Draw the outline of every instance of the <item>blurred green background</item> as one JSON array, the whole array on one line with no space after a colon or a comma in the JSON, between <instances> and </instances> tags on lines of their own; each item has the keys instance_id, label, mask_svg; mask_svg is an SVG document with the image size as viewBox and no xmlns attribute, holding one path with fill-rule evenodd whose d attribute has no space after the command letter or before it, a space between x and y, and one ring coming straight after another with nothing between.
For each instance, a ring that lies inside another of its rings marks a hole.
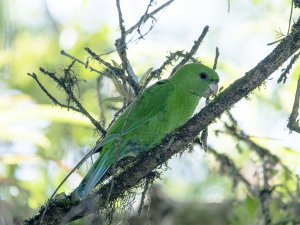
<instances>
[{"instance_id":1,"label":"blurred green background","mask_svg":"<svg viewBox=\"0 0 300 225\"><path fill-rule=\"evenodd\" d=\"M88 58L84 48L89 47L98 54L114 51L114 42L119 36L117 12L113 1L95 0L0 0L0 224L19 224L22 220L31 216L49 197L63 178L76 164L99 138L89 120L74 112L62 109L51 102L27 73L36 72L45 86L62 101L65 97L52 81L37 72L40 66L61 74L71 60L59 53L63 50L84 61ZM226 87L262 60L275 47L266 45L287 33L291 1L285 0L276 1L266 0L231 0L229 14L227 1L192 1L177 0L156 16L157 22L153 29L144 39L130 42L128 46L129 57L135 71L140 77L151 67L157 68L163 63L169 53L178 50L189 50L205 25L210 25L210 30L197 55L207 65L212 65L216 46L220 49L218 72L221 78L221 86ZM155 182L153 198L158 195L162 206L166 202L166 208L171 207L173 212L155 224L265 224L265 217L261 205L260 199L253 195L246 186L232 178L230 171L222 169L222 163L211 153L206 153L196 145L193 150L169 161L168 165L169 169L163 173L162 179ZM297 224L300 210L298 179L300 152L299 134L289 132L286 125L292 107L297 79L300 67L297 63L286 84L276 84L281 71L277 71L265 85L251 95L249 100L243 99L231 111L241 129L251 136L252 141L267 149L278 158L293 174L287 173L285 168L277 164L269 178L270 185L275 187L270 199L268 208L272 219L272 224ZM259 190L263 188L262 173L262 159L258 157L248 145L230 135L224 127L224 122L230 122L225 114L219 121L211 126L208 142L217 152L225 154L232 159L239 171L245 176L251 185ZM77 64L74 68L74 75L81 79L77 92L83 104L96 118L101 119L108 125L115 112L110 106L120 106L104 99L118 94L111 81L103 78L101 90L97 86L98 75ZM149 1L141 0L121 1L126 28L132 26L144 12ZM61 191L69 192L76 187L93 161L89 160L62 186ZM115 52L102 56L108 61L113 60L120 62ZM153 9L164 1L153 1ZM299 17L299 11L294 9L293 18ZM102 69L96 62L90 61L95 68ZM135 33L131 36L134 41L139 33ZM204 106L204 101L200 103L199 109ZM200 220L202 214L208 218ZM141 221L135 224L145 224ZM99 100L98 93L102 94Z\"/></svg>"}]
</instances>

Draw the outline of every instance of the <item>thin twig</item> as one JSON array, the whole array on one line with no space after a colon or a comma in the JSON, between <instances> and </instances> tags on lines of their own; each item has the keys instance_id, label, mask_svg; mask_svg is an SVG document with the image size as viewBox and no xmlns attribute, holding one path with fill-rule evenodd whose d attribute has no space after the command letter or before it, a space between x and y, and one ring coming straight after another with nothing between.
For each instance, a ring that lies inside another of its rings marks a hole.
<instances>
[{"instance_id":1,"label":"thin twig","mask_svg":"<svg viewBox=\"0 0 300 225\"><path fill-rule=\"evenodd\" d=\"M120 0L116 0L116 4L118 13L119 22L119 26L121 33L121 37L120 39L122 40L119 40L123 43L125 43L126 35L126 30L124 25L124 21L123 18L120 4Z\"/></svg>"},{"instance_id":2,"label":"thin twig","mask_svg":"<svg viewBox=\"0 0 300 225\"><path fill-rule=\"evenodd\" d=\"M281 38L279 39L267 44L267 46L270 46L279 42L283 40L285 38Z\"/></svg>"},{"instance_id":3,"label":"thin twig","mask_svg":"<svg viewBox=\"0 0 300 225\"><path fill-rule=\"evenodd\" d=\"M101 93L101 89L103 88L103 76L99 76L97 79L97 98L100 111L100 115L101 121L103 126L105 127L106 123L105 113L105 109L103 99L103 97Z\"/></svg>"},{"instance_id":4,"label":"thin twig","mask_svg":"<svg viewBox=\"0 0 300 225\"><path fill-rule=\"evenodd\" d=\"M288 75L292 67L296 61L299 57L300 56L300 52L298 52L298 53L294 55L290 61L290 62L286 68L281 70L283 71L283 72L279 78L278 77L277 83L283 82L284 83L286 82L287 78L287 73Z\"/></svg>"},{"instance_id":5,"label":"thin twig","mask_svg":"<svg viewBox=\"0 0 300 225\"><path fill-rule=\"evenodd\" d=\"M134 40L132 40L133 38L131 40L127 41L127 45L131 44L129 43L131 42L144 37L144 36L150 32L153 27L153 24L150 28L145 34L141 34L140 29L140 27L144 24L150 19L156 20L154 17L154 15L171 4L171 3L176 0L170 0L159 7L151 12L152 13L148 13L149 10L151 5L154 0L150 0L150 2L146 8L146 9L145 13L141 16L138 22L127 30L125 31L125 35L127 36L133 32L136 29L141 36L138 38ZM110 54L118 50L112 50L110 51L99 55L101 56ZM126 47L126 42L125 45Z\"/></svg>"},{"instance_id":6,"label":"thin twig","mask_svg":"<svg viewBox=\"0 0 300 225\"><path fill-rule=\"evenodd\" d=\"M239 140L237 141L242 141L249 145L249 150L254 150L260 158L262 162L262 186L260 190L256 188L258 192L255 196L259 198L261 204L261 208L264 219L264 224L266 225L271 224L271 220L269 204L270 203L271 195L273 191L278 185L271 187L269 182L274 175L272 172L272 168L277 164L281 165L282 169L289 174L293 175L292 171L284 164L282 162L279 157L273 154L267 149L257 144L253 141L250 138L244 131L239 128L237 122L234 118L230 112L227 113L232 124L230 127L226 122L225 126L228 133Z\"/></svg>"},{"instance_id":7,"label":"thin twig","mask_svg":"<svg viewBox=\"0 0 300 225\"><path fill-rule=\"evenodd\" d=\"M43 74L47 75L55 81L59 86L63 88L65 92L68 96L75 104L77 106L77 110L74 110L81 113L87 117L96 128L99 131L104 135L106 134L106 131L105 131L97 120L93 118L93 116L84 108L80 102L75 96L73 92L70 87L67 86L65 82L61 81L56 75L57 74L48 71L43 68L40 68L40 70ZM70 106L69 108L73 109L74 108ZM43 89L42 89L43 91L45 90ZM53 100L52 97L51 100ZM46 91L45 93L47 94Z\"/></svg>"},{"instance_id":8,"label":"thin twig","mask_svg":"<svg viewBox=\"0 0 300 225\"><path fill-rule=\"evenodd\" d=\"M215 59L214 60L213 70L216 70L219 56L220 55L219 50L219 49L220 48L216 47Z\"/></svg>"},{"instance_id":9,"label":"thin twig","mask_svg":"<svg viewBox=\"0 0 300 225\"><path fill-rule=\"evenodd\" d=\"M300 133L300 131L299 118L297 121L297 118L299 114L299 110L300 92L300 76L299 76L297 84L297 88L296 90L294 102L292 112L291 112L287 126L291 131L296 131L294 132Z\"/></svg>"},{"instance_id":10,"label":"thin twig","mask_svg":"<svg viewBox=\"0 0 300 225\"><path fill-rule=\"evenodd\" d=\"M141 25L146 23L148 19L153 18L154 15L171 4L171 3L175 1L176 0L170 0L168 1L156 9L151 12L152 13L147 13L147 9L146 11L146 13L140 18L138 22L127 30L126 30L125 34L127 35L132 33L135 29L139 28ZM149 7L146 8L148 9Z\"/></svg>"},{"instance_id":11,"label":"thin twig","mask_svg":"<svg viewBox=\"0 0 300 225\"><path fill-rule=\"evenodd\" d=\"M134 90L138 90L138 86L135 86L136 83L132 81L131 77L127 77L125 76L123 71L120 69L113 66L109 63L105 61L98 55L90 49L87 47L84 49L91 55L93 59L97 60L99 63L104 65L118 77L123 81L125 82L126 81L132 86L130 87L135 87ZM125 89L125 86L124 87Z\"/></svg>"},{"instance_id":12,"label":"thin twig","mask_svg":"<svg viewBox=\"0 0 300 225\"><path fill-rule=\"evenodd\" d=\"M291 0L291 9L289 19L289 23L288 25L287 36L290 32L291 25L293 12L294 4L294 0Z\"/></svg>"},{"instance_id":13,"label":"thin twig","mask_svg":"<svg viewBox=\"0 0 300 225\"><path fill-rule=\"evenodd\" d=\"M124 25L124 21L122 15L121 7L120 4L120 0L116 0L117 10L118 11L119 25L121 33L121 37L120 38L116 40L115 45L119 56L122 62L122 65L125 71L127 72L129 80L129 83L133 89L136 95L138 94L139 90L138 79L134 72L132 67L128 59L126 49L127 49L126 40L126 30Z\"/></svg>"},{"instance_id":14,"label":"thin twig","mask_svg":"<svg viewBox=\"0 0 300 225\"><path fill-rule=\"evenodd\" d=\"M40 220L40 224L43 224L44 217L49 205L61 187L67 180L75 171L76 170L81 167L82 164L90 157L94 154L95 150L95 148L93 148L81 159L65 177L60 183L54 191L47 202L44 209Z\"/></svg>"},{"instance_id":15,"label":"thin twig","mask_svg":"<svg viewBox=\"0 0 300 225\"><path fill-rule=\"evenodd\" d=\"M91 50L91 49L87 47L83 49L86 51L87 51L88 54L91 55L92 58L96 60L101 64L105 66L110 70L113 71L116 76L120 78L124 75L123 74L121 70L115 67L101 58L101 57ZM111 78L107 73L105 76Z\"/></svg>"},{"instance_id":16,"label":"thin twig","mask_svg":"<svg viewBox=\"0 0 300 225\"><path fill-rule=\"evenodd\" d=\"M200 45L207 33L209 29L209 26L205 26L201 34L198 39L194 42L194 44L191 49L186 55L187 56L183 58L179 64L174 67L171 73L171 75L175 73L178 69L190 60L190 59L196 52L200 46Z\"/></svg>"},{"instance_id":17,"label":"thin twig","mask_svg":"<svg viewBox=\"0 0 300 225\"><path fill-rule=\"evenodd\" d=\"M238 127L237 126L237 122L229 111L227 112L227 116L228 114L230 121L234 124L230 126L226 123L224 123L224 127L225 127L227 132L240 141L244 141L261 159L261 160L265 160L267 158L269 161L269 163L281 165L284 170L290 174L292 174L292 171L285 165L284 164L279 157L273 154L267 149L259 145L253 141L251 139L249 135L248 135L242 130Z\"/></svg>"},{"instance_id":18,"label":"thin twig","mask_svg":"<svg viewBox=\"0 0 300 225\"><path fill-rule=\"evenodd\" d=\"M131 91L126 88L126 82L130 85L137 95L139 88L138 83L134 82L131 78L130 76L125 76L123 71L119 68L113 66L109 63L105 61L98 55L90 49L87 47L84 49L91 55L93 59L97 60L99 63L104 65L108 68L108 72L112 72L115 75L122 80L124 89L128 92Z\"/></svg>"},{"instance_id":19,"label":"thin twig","mask_svg":"<svg viewBox=\"0 0 300 225\"><path fill-rule=\"evenodd\" d=\"M161 66L157 69L152 71L149 76L146 80L144 85L142 86L145 87L146 87L149 82L153 79L156 78L160 78L160 77L162 74L163 70L165 70L167 66L172 65L173 61L179 60L177 59L180 57L184 57L187 55L182 51L175 51L177 52L170 53L170 55L165 58L167 58Z\"/></svg>"},{"instance_id":20,"label":"thin twig","mask_svg":"<svg viewBox=\"0 0 300 225\"><path fill-rule=\"evenodd\" d=\"M140 37L137 39L143 39L145 35L146 35L151 31L154 26L154 22L153 21L155 21L157 20L153 17L152 17L152 23L150 27L147 32L143 35L141 32L141 27L142 23L141 25L137 27L137 32L139 33ZM149 4L147 5L146 10L142 17L141 18L144 16L148 15L149 10L152 5L152 3L155 1L153 0L149 0Z\"/></svg>"},{"instance_id":21,"label":"thin twig","mask_svg":"<svg viewBox=\"0 0 300 225\"><path fill-rule=\"evenodd\" d=\"M207 146L208 140L207 142L208 136L208 127L206 127L202 132L200 138L202 145L203 148L206 153L208 149L208 144ZM213 68L214 70L218 67L217 66L219 55L219 51L218 47L216 47L216 51L215 56ZM209 98L206 98L206 105L208 105L210 101Z\"/></svg>"},{"instance_id":22,"label":"thin twig","mask_svg":"<svg viewBox=\"0 0 300 225\"><path fill-rule=\"evenodd\" d=\"M63 50L62 49L60 53L65 56L75 61L89 69L91 72L95 72L99 74L104 76L109 77L107 74L108 73L104 73L90 66L86 63L85 63L77 58L76 58L73 56L67 53L67 52Z\"/></svg>"},{"instance_id":23,"label":"thin twig","mask_svg":"<svg viewBox=\"0 0 300 225\"><path fill-rule=\"evenodd\" d=\"M258 194L258 192L255 187L253 187L249 181L241 174L239 170L235 165L233 161L227 156L225 154L219 153L214 149L210 147L209 146L208 152L213 154L222 164L223 168L225 167L225 168L229 169L230 172L229 173L236 179L240 181L245 184L248 190L255 196L259 195Z\"/></svg>"},{"instance_id":24,"label":"thin twig","mask_svg":"<svg viewBox=\"0 0 300 225\"><path fill-rule=\"evenodd\" d=\"M26 75L28 75L34 79L42 90L51 100L54 104L58 105L63 108L69 109L73 109L71 110L81 113L81 111L77 108L70 105L67 105L60 102L52 95L48 92L48 91L39 80L36 74L34 73L29 73Z\"/></svg>"},{"instance_id":25,"label":"thin twig","mask_svg":"<svg viewBox=\"0 0 300 225\"><path fill-rule=\"evenodd\" d=\"M263 161L262 169L263 181L263 188L260 192L259 198L260 200L262 212L264 219L264 224L267 225L271 224L271 220L270 213L269 205L272 191L270 188L269 183L269 178L268 174L269 168L267 168L266 161Z\"/></svg>"},{"instance_id":26,"label":"thin twig","mask_svg":"<svg viewBox=\"0 0 300 225\"><path fill-rule=\"evenodd\" d=\"M283 35L283 33L279 27L279 31L274 32L276 33L276 39L278 39L272 42L267 44L269 46L277 43L283 40L286 36L284 33Z\"/></svg>"},{"instance_id":27,"label":"thin twig","mask_svg":"<svg viewBox=\"0 0 300 225\"><path fill-rule=\"evenodd\" d=\"M230 0L227 1L228 8L227 10L229 14L230 12Z\"/></svg>"},{"instance_id":28,"label":"thin twig","mask_svg":"<svg viewBox=\"0 0 300 225\"><path fill-rule=\"evenodd\" d=\"M206 127L201 133L200 139L201 141L201 146L206 153L208 150L207 140L208 138L208 130Z\"/></svg>"}]
</instances>

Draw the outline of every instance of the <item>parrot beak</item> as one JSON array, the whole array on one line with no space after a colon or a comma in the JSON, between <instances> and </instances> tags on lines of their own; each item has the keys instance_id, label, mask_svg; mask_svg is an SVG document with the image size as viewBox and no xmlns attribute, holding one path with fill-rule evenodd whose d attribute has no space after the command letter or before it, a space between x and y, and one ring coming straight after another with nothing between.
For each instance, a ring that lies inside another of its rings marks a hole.
<instances>
[{"instance_id":1,"label":"parrot beak","mask_svg":"<svg viewBox=\"0 0 300 225\"><path fill-rule=\"evenodd\" d=\"M218 83L214 82L215 83L211 83L206 91L203 96L204 97L208 98L210 95L214 95L217 94L218 90Z\"/></svg>"},{"instance_id":2,"label":"parrot beak","mask_svg":"<svg viewBox=\"0 0 300 225\"><path fill-rule=\"evenodd\" d=\"M218 90L218 83L213 83L209 85L209 93L214 95L217 94Z\"/></svg>"}]
</instances>

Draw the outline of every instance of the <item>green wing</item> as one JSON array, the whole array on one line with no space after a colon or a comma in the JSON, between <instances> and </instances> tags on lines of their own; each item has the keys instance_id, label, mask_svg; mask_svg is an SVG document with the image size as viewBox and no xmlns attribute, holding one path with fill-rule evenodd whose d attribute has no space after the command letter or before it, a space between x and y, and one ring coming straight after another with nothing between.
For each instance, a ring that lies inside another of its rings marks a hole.
<instances>
[{"instance_id":1,"label":"green wing","mask_svg":"<svg viewBox=\"0 0 300 225\"><path fill-rule=\"evenodd\" d=\"M167 80L163 80L158 82L144 91L143 93L139 95L136 99L120 116L112 125L107 133L108 137L113 134L123 134L120 136L127 134L132 131L138 128L150 120L159 113L163 111L166 105L166 103L170 94L174 89L173 85Z\"/></svg>"},{"instance_id":2,"label":"green wing","mask_svg":"<svg viewBox=\"0 0 300 225\"><path fill-rule=\"evenodd\" d=\"M141 94L136 99L117 119L112 125L103 141L99 143L95 148L104 146L104 148L99 157L94 164L75 191L80 198L85 198L98 183L106 172L109 167L119 159L115 154L121 154L120 157L125 156L113 147L117 138L122 137L139 128L149 121L161 112L163 112L169 97L171 93L174 89L172 85L168 80L157 82L157 83L147 89ZM124 140L120 139L120 142L125 142L125 144L129 141L128 139Z\"/></svg>"}]
</instances>

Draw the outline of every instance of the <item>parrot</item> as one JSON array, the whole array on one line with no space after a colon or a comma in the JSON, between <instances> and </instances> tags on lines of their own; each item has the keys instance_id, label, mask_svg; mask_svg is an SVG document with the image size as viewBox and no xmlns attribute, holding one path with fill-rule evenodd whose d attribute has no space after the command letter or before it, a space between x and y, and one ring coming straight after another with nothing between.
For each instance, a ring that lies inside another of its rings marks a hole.
<instances>
[{"instance_id":1,"label":"parrot","mask_svg":"<svg viewBox=\"0 0 300 225\"><path fill-rule=\"evenodd\" d=\"M183 125L191 118L198 104L201 97L208 97L212 94L217 94L218 88L219 76L214 70L198 62L196 63L189 63L182 66L171 76L167 79L161 80L157 82L140 93L112 124L100 144L95 146L95 150L101 150L99 156L79 185L75 190L76 195L81 199L86 198L100 181L106 172L112 165L125 157L130 156L135 157L159 144L166 135Z\"/></svg>"}]
</instances>

